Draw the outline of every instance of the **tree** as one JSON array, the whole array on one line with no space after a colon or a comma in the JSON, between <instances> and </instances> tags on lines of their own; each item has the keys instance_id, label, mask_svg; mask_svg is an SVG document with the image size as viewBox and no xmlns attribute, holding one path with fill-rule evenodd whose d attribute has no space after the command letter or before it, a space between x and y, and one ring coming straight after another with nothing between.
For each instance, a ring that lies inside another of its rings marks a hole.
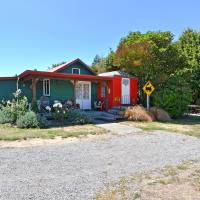
<instances>
[{"instance_id":1,"label":"tree","mask_svg":"<svg viewBox=\"0 0 200 200\"><path fill-rule=\"evenodd\" d=\"M97 73L99 74L100 73L106 72L106 58L102 57L101 57L98 55L96 55L92 63L91 69Z\"/></svg>"},{"instance_id":2,"label":"tree","mask_svg":"<svg viewBox=\"0 0 200 200\"><path fill-rule=\"evenodd\" d=\"M92 65L93 66L98 65L101 61L101 57L98 55L97 54L94 58Z\"/></svg>"},{"instance_id":3,"label":"tree","mask_svg":"<svg viewBox=\"0 0 200 200\"><path fill-rule=\"evenodd\" d=\"M55 64L53 64L49 67L47 68L50 69L54 68L58 66L66 63L67 62L63 61L62 62Z\"/></svg>"},{"instance_id":4,"label":"tree","mask_svg":"<svg viewBox=\"0 0 200 200\"><path fill-rule=\"evenodd\" d=\"M187 107L190 102L191 102L192 96L190 87L187 81L181 75L175 74L176 75L171 75L167 82L166 83L165 87L161 88L163 89L159 88L152 94L154 105L155 105L162 108L169 113L172 118L176 118L180 117L187 111Z\"/></svg>"},{"instance_id":5,"label":"tree","mask_svg":"<svg viewBox=\"0 0 200 200\"><path fill-rule=\"evenodd\" d=\"M117 66L119 69L138 77L139 79L139 86L140 90L147 80L151 80L156 87L157 88L162 88L165 84L171 74L175 73L177 69L183 68L185 64L184 57L180 54L176 43L173 42L173 36L171 32L149 32L145 33L135 32L130 32L126 37L122 38L118 46L113 59L114 66ZM140 95L142 102L143 102L145 96Z\"/></svg>"},{"instance_id":6,"label":"tree","mask_svg":"<svg viewBox=\"0 0 200 200\"><path fill-rule=\"evenodd\" d=\"M186 76L185 77L190 84L193 94L193 100L194 102L198 99L200 98L200 32L198 32L192 29L188 29L184 31L179 39L178 44L179 49L181 53L185 58L187 63L187 66L180 72L182 73Z\"/></svg>"}]
</instances>

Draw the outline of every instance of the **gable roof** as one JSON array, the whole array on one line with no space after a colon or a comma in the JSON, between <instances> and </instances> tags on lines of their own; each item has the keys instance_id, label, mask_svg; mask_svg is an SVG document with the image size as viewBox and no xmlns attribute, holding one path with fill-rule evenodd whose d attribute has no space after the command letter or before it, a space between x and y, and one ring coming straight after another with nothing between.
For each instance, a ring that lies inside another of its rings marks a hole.
<instances>
[{"instance_id":1,"label":"gable roof","mask_svg":"<svg viewBox=\"0 0 200 200\"><path fill-rule=\"evenodd\" d=\"M67 62L58 66L55 67L48 70L48 72L58 72L59 71L67 68L73 64L78 62L82 64L82 65L86 67L86 69L87 69L94 75L96 75L96 73L90 69L91 68L80 59L78 58L69 62Z\"/></svg>"}]
</instances>

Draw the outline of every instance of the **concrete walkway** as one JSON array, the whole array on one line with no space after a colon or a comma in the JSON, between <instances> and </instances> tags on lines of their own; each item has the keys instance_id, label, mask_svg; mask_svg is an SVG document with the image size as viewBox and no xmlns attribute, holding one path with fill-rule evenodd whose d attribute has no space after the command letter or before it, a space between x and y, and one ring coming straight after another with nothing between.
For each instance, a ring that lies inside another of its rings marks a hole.
<instances>
[{"instance_id":1,"label":"concrete walkway","mask_svg":"<svg viewBox=\"0 0 200 200\"><path fill-rule=\"evenodd\" d=\"M135 128L127 125L125 125L118 123L98 123L97 126L105 129L109 131L114 134L120 135L124 135L136 133L140 133L144 132L143 130L139 128Z\"/></svg>"}]
</instances>

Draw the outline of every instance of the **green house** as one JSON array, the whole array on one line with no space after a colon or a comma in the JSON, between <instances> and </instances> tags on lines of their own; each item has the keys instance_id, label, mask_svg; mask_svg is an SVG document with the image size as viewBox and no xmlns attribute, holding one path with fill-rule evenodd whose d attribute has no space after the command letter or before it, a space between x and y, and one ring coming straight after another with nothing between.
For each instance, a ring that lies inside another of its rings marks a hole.
<instances>
[{"instance_id":1,"label":"green house","mask_svg":"<svg viewBox=\"0 0 200 200\"><path fill-rule=\"evenodd\" d=\"M79 59L74 60L63 64L53 68L46 72L42 71L38 71L28 70L24 72L18 76L14 77L0 77L0 100L7 100L11 99L13 94L16 90L20 89L24 95L28 97L29 102L32 102L34 100L39 100L43 96L47 96L51 102L58 100L62 101L67 100L72 100L76 99L76 102L79 103L82 109L91 109L93 105L93 102L97 100L97 85L99 81L103 81L106 79L96 75L84 62Z\"/></svg>"},{"instance_id":2,"label":"green house","mask_svg":"<svg viewBox=\"0 0 200 200\"><path fill-rule=\"evenodd\" d=\"M78 58L70 62L67 62L63 64L53 68L47 71L27 70L15 77L0 77L0 100L8 100L12 99L13 95L16 90L20 89L24 95L28 97L29 102L38 101L43 97L47 97L52 104L55 100L60 101L72 100L82 108L80 109L92 109L95 101L99 100L103 100L108 108L125 104L134 105L137 101L137 78L124 77L120 74L112 73L112 72L107 75L98 75L89 68L83 61Z\"/></svg>"}]
</instances>

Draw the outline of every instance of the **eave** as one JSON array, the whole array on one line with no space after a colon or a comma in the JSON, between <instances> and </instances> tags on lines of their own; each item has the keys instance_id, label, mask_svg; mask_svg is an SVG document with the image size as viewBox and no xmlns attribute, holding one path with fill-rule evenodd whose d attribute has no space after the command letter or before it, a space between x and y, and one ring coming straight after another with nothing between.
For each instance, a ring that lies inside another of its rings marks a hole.
<instances>
[{"instance_id":1,"label":"eave","mask_svg":"<svg viewBox=\"0 0 200 200\"><path fill-rule=\"evenodd\" d=\"M21 79L26 79L29 77L40 78L60 79L66 80L68 79L73 80L94 81L109 81L113 79L113 77L109 77L103 76L105 77L89 75L69 74L63 73L52 72L36 71L30 70L28 70L19 75L20 80Z\"/></svg>"}]
</instances>

